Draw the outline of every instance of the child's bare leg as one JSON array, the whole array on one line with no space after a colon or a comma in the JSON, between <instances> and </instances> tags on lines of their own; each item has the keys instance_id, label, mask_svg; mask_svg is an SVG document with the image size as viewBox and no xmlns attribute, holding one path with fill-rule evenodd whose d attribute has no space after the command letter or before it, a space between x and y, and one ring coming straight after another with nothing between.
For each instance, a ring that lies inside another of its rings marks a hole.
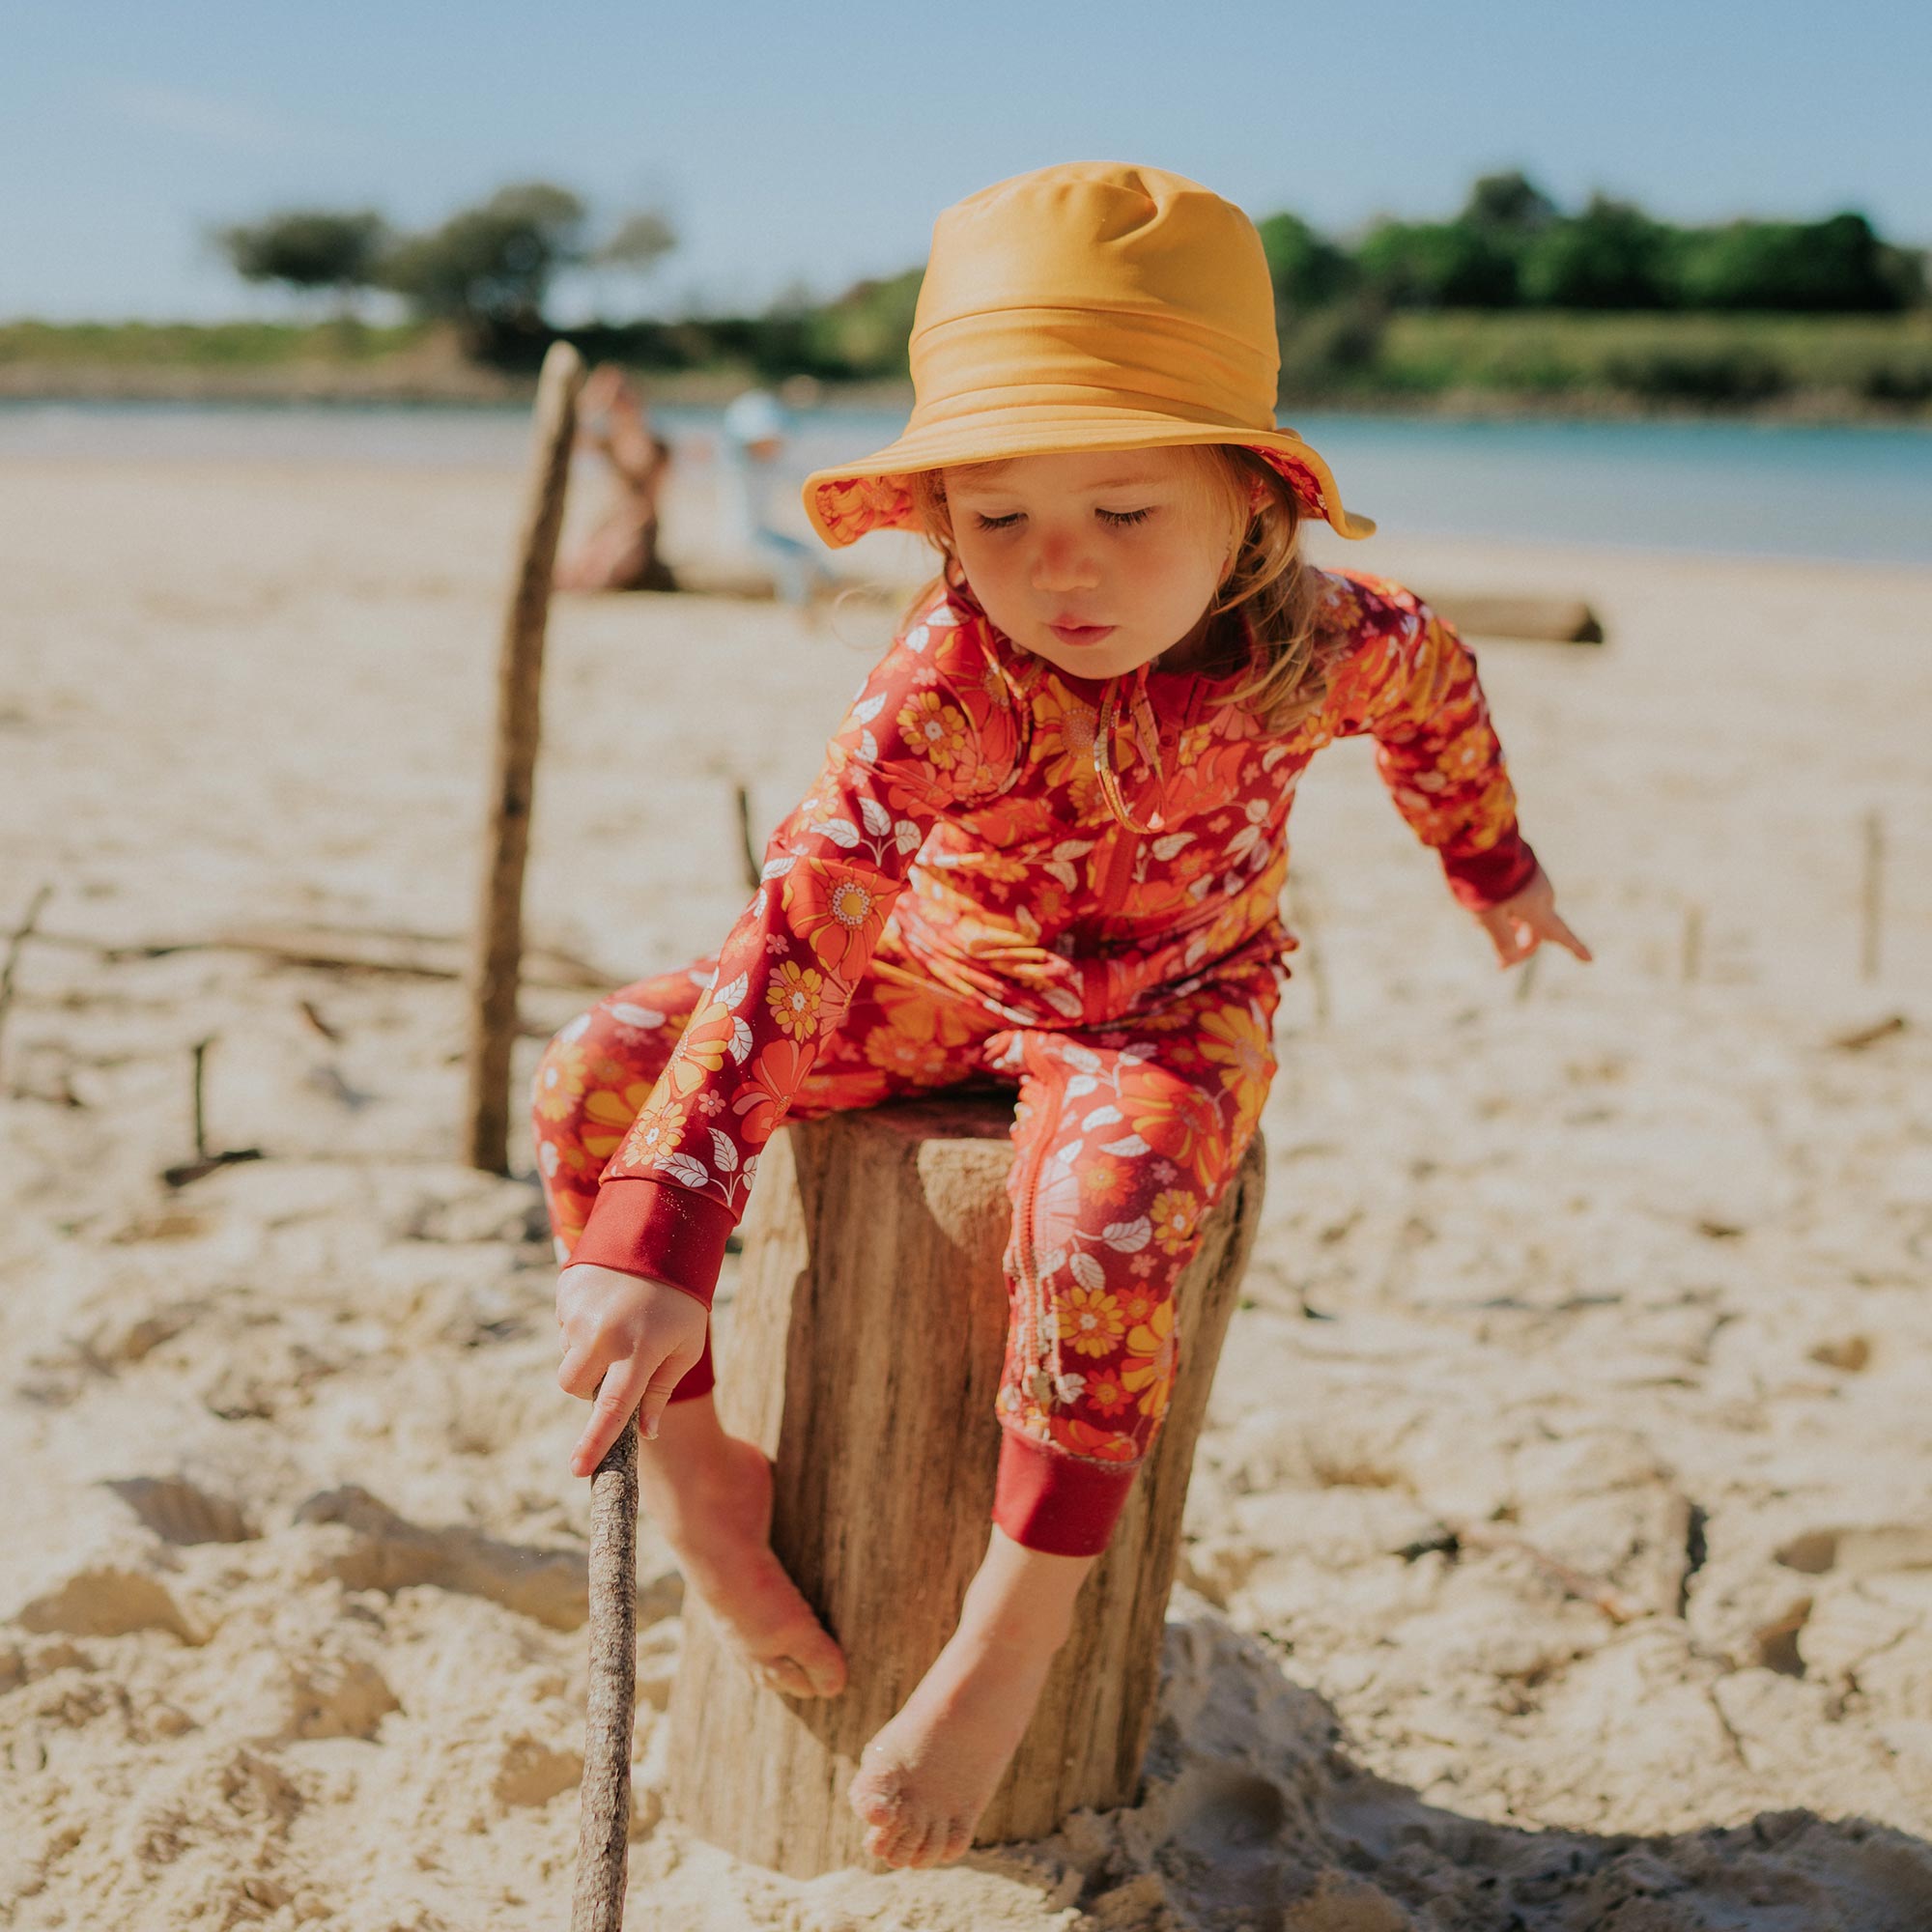
<instances>
[{"instance_id":1,"label":"child's bare leg","mask_svg":"<svg viewBox=\"0 0 1932 1932\"><path fill-rule=\"evenodd\" d=\"M867 1851L895 1865L928 1866L960 1857L970 1846L973 1831L1027 1728L1056 1653L1070 1632L1074 1600L1095 1558L1037 1552L993 1527L986 1555L967 1593L956 1631L898 1712L866 1747L847 1796L859 1817L871 1827L866 1837Z\"/></svg>"},{"instance_id":2,"label":"child's bare leg","mask_svg":"<svg viewBox=\"0 0 1932 1932\"><path fill-rule=\"evenodd\" d=\"M688 1584L703 1599L749 1665L784 1695L834 1696L845 1687L846 1667L842 1650L821 1625L773 1552L769 1541L773 1492L771 1463L756 1444L725 1434L709 1391L700 1396L669 1402L663 1413L656 1440L639 1440L639 1500L671 1545Z\"/></svg>"}]
</instances>

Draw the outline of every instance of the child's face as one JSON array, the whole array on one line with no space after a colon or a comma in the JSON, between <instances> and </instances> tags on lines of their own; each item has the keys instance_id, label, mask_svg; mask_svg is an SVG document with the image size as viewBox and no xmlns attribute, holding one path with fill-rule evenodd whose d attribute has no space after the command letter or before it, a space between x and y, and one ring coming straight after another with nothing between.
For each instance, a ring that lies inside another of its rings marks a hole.
<instances>
[{"instance_id":1,"label":"child's face","mask_svg":"<svg viewBox=\"0 0 1932 1932\"><path fill-rule=\"evenodd\" d=\"M946 469L943 474L955 548L970 586L993 622L1018 645L1077 675L1098 679L1135 669L1193 632L1233 560L1235 534L1200 454L1187 446L1135 451L1052 454Z\"/></svg>"}]
</instances>

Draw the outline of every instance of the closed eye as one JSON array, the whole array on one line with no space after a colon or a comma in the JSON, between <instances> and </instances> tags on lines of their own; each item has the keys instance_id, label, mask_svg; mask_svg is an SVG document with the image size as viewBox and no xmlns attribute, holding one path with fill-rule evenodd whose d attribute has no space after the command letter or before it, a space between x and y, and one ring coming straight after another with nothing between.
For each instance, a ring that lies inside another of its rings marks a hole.
<instances>
[{"instance_id":1,"label":"closed eye","mask_svg":"<svg viewBox=\"0 0 1932 1932\"><path fill-rule=\"evenodd\" d=\"M1151 513L1151 509L1145 507L1129 511L1120 512L1101 509L1096 512L1104 522L1117 526L1125 526L1139 523L1147 519Z\"/></svg>"},{"instance_id":2,"label":"closed eye","mask_svg":"<svg viewBox=\"0 0 1932 1932\"><path fill-rule=\"evenodd\" d=\"M1016 512L998 517L989 517L981 513L976 513L976 524L980 530L996 530L1009 528L1017 525L1021 519L1021 513Z\"/></svg>"}]
</instances>

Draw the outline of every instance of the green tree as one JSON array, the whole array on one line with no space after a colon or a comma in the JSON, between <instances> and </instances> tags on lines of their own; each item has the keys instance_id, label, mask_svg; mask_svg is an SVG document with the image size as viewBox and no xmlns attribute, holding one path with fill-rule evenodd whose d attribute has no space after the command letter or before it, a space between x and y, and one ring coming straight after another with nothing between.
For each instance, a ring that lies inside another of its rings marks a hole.
<instances>
[{"instance_id":1,"label":"green tree","mask_svg":"<svg viewBox=\"0 0 1932 1932\"><path fill-rule=\"evenodd\" d=\"M585 260L583 232L588 211L578 194L553 184L534 182L502 187L485 203L457 213L433 231L405 239L389 254L382 267L382 284L404 296L422 316L457 323L471 348L494 354L509 341L540 332L544 328L543 303L555 272Z\"/></svg>"},{"instance_id":2,"label":"green tree","mask_svg":"<svg viewBox=\"0 0 1932 1932\"><path fill-rule=\"evenodd\" d=\"M344 301L352 291L374 285L380 261L389 238L385 222L376 211L290 210L272 213L252 224L236 224L216 230L213 240L242 278L252 283L278 282L305 296L328 291Z\"/></svg>"},{"instance_id":3,"label":"green tree","mask_svg":"<svg viewBox=\"0 0 1932 1932\"><path fill-rule=\"evenodd\" d=\"M1690 308L1812 312L1885 312L1911 306L1921 295L1923 283L1915 258L1881 242L1862 213L1845 212L1814 224L1739 220L1718 227L1680 232L1676 279L1681 302Z\"/></svg>"},{"instance_id":4,"label":"green tree","mask_svg":"<svg viewBox=\"0 0 1932 1932\"><path fill-rule=\"evenodd\" d=\"M1371 291L1393 306L1503 308L1518 301L1518 250L1485 229L1461 220L1449 223L1403 223L1384 219L1370 230L1357 250L1356 263Z\"/></svg>"},{"instance_id":5,"label":"green tree","mask_svg":"<svg viewBox=\"0 0 1932 1932\"><path fill-rule=\"evenodd\" d=\"M1529 236L1537 233L1560 217L1555 203L1520 171L1514 170L1480 176L1473 185L1459 220L1465 225L1498 235Z\"/></svg>"},{"instance_id":6,"label":"green tree","mask_svg":"<svg viewBox=\"0 0 1932 1932\"><path fill-rule=\"evenodd\" d=\"M1520 287L1524 302L1539 307L1625 310L1668 306L1671 297L1671 234L1633 205L1605 198L1599 193L1577 216L1551 221L1525 242L1520 269Z\"/></svg>"},{"instance_id":7,"label":"green tree","mask_svg":"<svg viewBox=\"0 0 1932 1932\"><path fill-rule=\"evenodd\" d=\"M1348 292L1356 281L1354 268L1347 253L1292 213L1283 212L1265 217L1257 224L1264 245L1281 318L1329 304Z\"/></svg>"},{"instance_id":8,"label":"green tree","mask_svg":"<svg viewBox=\"0 0 1932 1932\"><path fill-rule=\"evenodd\" d=\"M905 376L909 368L908 350L918 296L924 272L922 267L892 277L862 280L806 318L805 337L813 374L865 377Z\"/></svg>"}]
</instances>

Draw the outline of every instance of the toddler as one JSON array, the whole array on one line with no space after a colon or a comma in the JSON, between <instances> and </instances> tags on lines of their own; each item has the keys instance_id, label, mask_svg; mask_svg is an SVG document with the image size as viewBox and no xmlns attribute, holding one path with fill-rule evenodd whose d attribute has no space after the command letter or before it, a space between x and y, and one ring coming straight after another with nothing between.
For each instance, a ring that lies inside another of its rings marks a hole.
<instances>
[{"instance_id":1,"label":"toddler","mask_svg":"<svg viewBox=\"0 0 1932 1932\"><path fill-rule=\"evenodd\" d=\"M1172 1291L1253 1133L1274 1067L1270 1029L1292 939L1280 920L1291 800L1312 754L1337 735L1371 733L1392 797L1509 966L1548 939L1588 959L1517 826L1514 796L1468 650L1413 594L1369 574L1315 569L1296 549L1303 518L1361 538L1321 456L1274 421L1278 338L1262 242L1242 213L1188 180L1149 168L1076 163L999 183L939 217L911 345L917 403L904 436L880 454L809 478L807 510L834 546L884 527L922 531L941 563L845 716L815 784L768 843L761 885L713 958L615 991L549 1044L533 1091L540 1167L560 1255L561 1387L594 1405L571 1466L587 1475L637 1414L643 1500L748 1663L786 1695L837 1695L845 1662L769 1549L771 1469L756 1446L723 1432L712 1400L707 1306L764 1145L781 1122L991 1076L1015 1090L1009 1347L997 1410L1003 1437L988 1547L951 1641L865 1753L849 1794L874 1855L901 1866L957 1859L1027 1725L1078 1594L1159 1428L1178 1368Z\"/></svg>"}]
</instances>

